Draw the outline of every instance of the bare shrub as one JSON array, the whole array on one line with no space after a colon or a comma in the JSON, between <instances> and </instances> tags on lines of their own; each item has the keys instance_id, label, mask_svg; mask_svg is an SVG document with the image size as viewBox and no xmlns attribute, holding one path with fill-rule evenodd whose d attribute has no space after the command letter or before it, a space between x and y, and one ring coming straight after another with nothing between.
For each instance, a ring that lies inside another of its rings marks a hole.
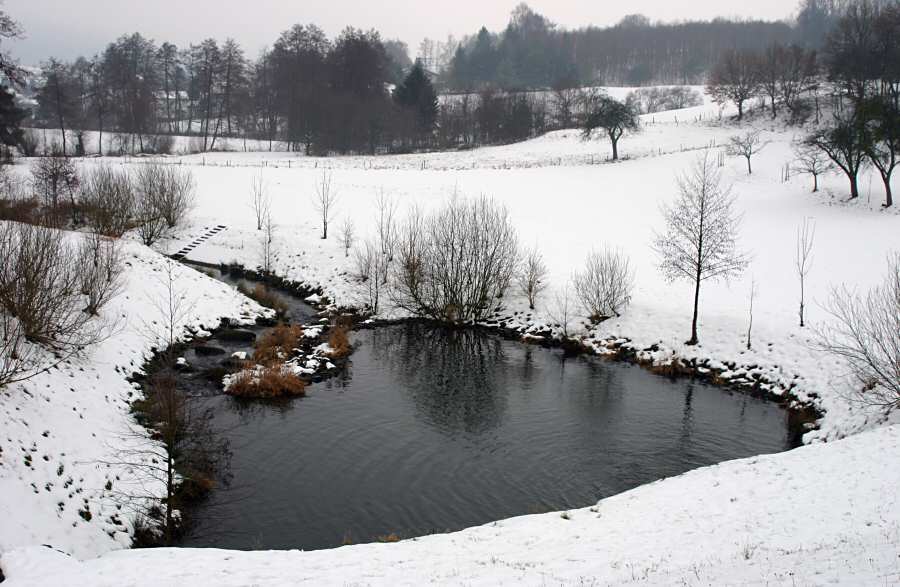
<instances>
[{"instance_id":1,"label":"bare shrub","mask_svg":"<svg viewBox=\"0 0 900 587\"><path fill-rule=\"evenodd\" d=\"M1 223L0 228L0 329L3 335L0 352L0 386L28 379L70 357L84 348L105 338L113 326L104 320L91 320L92 314L86 311L82 285L83 275L91 269L83 266L77 250L60 231L40 226L16 223ZM105 288L97 307L115 295L115 288Z\"/></svg>"},{"instance_id":2,"label":"bare shrub","mask_svg":"<svg viewBox=\"0 0 900 587\"><path fill-rule=\"evenodd\" d=\"M536 302L541 293L547 288L547 268L542 256L537 247L535 247L525 252L520 266L516 276L517 283L521 292L527 299L531 310L535 309Z\"/></svg>"},{"instance_id":3,"label":"bare shrub","mask_svg":"<svg viewBox=\"0 0 900 587\"><path fill-rule=\"evenodd\" d=\"M636 105L641 113L648 114L685 108L702 105L703 101L702 95L697 91L687 87L655 87L651 88L641 88L628 94L627 101Z\"/></svg>"},{"instance_id":4,"label":"bare shrub","mask_svg":"<svg viewBox=\"0 0 900 587\"><path fill-rule=\"evenodd\" d=\"M889 258L889 271L882 284L861 295L844 286L834 288L825 309L833 320L815 331L819 348L847 360L852 375L859 385L859 397L866 403L893 408L900 407L900 253L893 253Z\"/></svg>"},{"instance_id":5,"label":"bare shrub","mask_svg":"<svg viewBox=\"0 0 900 587\"><path fill-rule=\"evenodd\" d=\"M355 227L352 219L348 217L345 218L340 227L340 233L339 237L340 243L345 253L345 257L349 257L352 248L355 242Z\"/></svg>"},{"instance_id":6,"label":"bare shrub","mask_svg":"<svg viewBox=\"0 0 900 587\"><path fill-rule=\"evenodd\" d=\"M565 338L570 337L574 319L574 306L569 282L554 295L553 303L548 311L550 318L555 322L555 326L559 329L561 335Z\"/></svg>"},{"instance_id":7,"label":"bare shrub","mask_svg":"<svg viewBox=\"0 0 900 587\"><path fill-rule=\"evenodd\" d=\"M415 210L401 230L393 274L392 292L394 304L416 315L449 322L477 321L486 317L493 312L515 272L518 261L517 235L505 208L485 196L475 200L453 199L427 218Z\"/></svg>"},{"instance_id":8,"label":"bare shrub","mask_svg":"<svg viewBox=\"0 0 900 587\"><path fill-rule=\"evenodd\" d=\"M39 349L27 341L26 334L21 322L4 308L0 310L0 350L0 388L28 377L35 365L35 355Z\"/></svg>"},{"instance_id":9,"label":"bare shrub","mask_svg":"<svg viewBox=\"0 0 900 587\"><path fill-rule=\"evenodd\" d=\"M158 203L142 192L138 194L135 202L134 221L137 225L137 233L143 244L147 246L151 246L166 234L167 223L160 213Z\"/></svg>"},{"instance_id":10,"label":"bare shrub","mask_svg":"<svg viewBox=\"0 0 900 587\"><path fill-rule=\"evenodd\" d=\"M386 259L384 266L383 281L387 282L387 268L389 264L393 262L394 254L399 236L396 218L398 206L397 202L383 191L380 191L376 198L377 245L378 244L382 254Z\"/></svg>"},{"instance_id":11,"label":"bare shrub","mask_svg":"<svg viewBox=\"0 0 900 587\"><path fill-rule=\"evenodd\" d=\"M386 273L386 268L388 264L387 258L382 252L380 247L374 241L368 240L363 243L362 247L356 249L353 276L357 283L356 287L361 303L373 314L378 314L383 296L387 287L381 276Z\"/></svg>"},{"instance_id":12,"label":"bare shrub","mask_svg":"<svg viewBox=\"0 0 900 587\"><path fill-rule=\"evenodd\" d=\"M587 259L584 271L576 274L573 279L575 292L580 302L593 322L598 323L615 316L620 316L630 302L634 283L634 274L627 256L620 251L606 248L598 252L592 252Z\"/></svg>"},{"instance_id":13,"label":"bare shrub","mask_svg":"<svg viewBox=\"0 0 900 587\"><path fill-rule=\"evenodd\" d=\"M33 196L27 181L24 177L10 171L10 166L0 165L0 220L7 220L37 224L40 220L40 204Z\"/></svg>"},{"instance_id":14,"label":"bare shrub","mask_svg":"<svg viewBox=\"0 0 900 587\"><path fill-rule=\"evenodd\" d=\"M64 240L64 234L60 231L43 227L23 224L4 224L3 228L4 236L2 241L4 246L0 282L0 297L5 311L17 318L28 340L55 348L62 348L77 344L79 332L89 318L83 311L83 301L80 296L80 276L77 264L77 256Z\"/></svg>"},{"instance_id":15,"label":"bare shrub","mask_svg":"<svg viewBox=\"0 0 900 587\"><path fill-rule=\"evenodd\" d=\"M81 291L87 298L86 312L94 316L98 315L100 309L121 292L123 285L122 281L123 265L120 248L117 241L95 234L87 234L82 240L79 251L78 267L80 268Z\"/></svg>"},{"instance_id":16,"label":"bare shrub","mask_svg":"<svg viewBox=\"0 0 900 587\"><path fill-rule=\"evenodd\" d=\"M40 148L41 140L36 130L32 129L25 129L18 144L19 150L24 157L34 157L38 155Z\"/></svg>"},{"instance_id":17,"label":"bare shrub","mask_svg":"<svg viewBox=\"0 0 900 587\"><path fill-rule=\"evenodd\" d=\"M82 188L82 200L84 205L88 223L94 231L103 235L118 238L130 228L135 209L135 197L131 179L127 171L114 169L106 165L101 165L90 170L86 175Z\"/></svg>"},{"instance_id":18,"label":"bare shrub","mask_svg":"<svg viewBox=\"0 0 900 587\"><path fill-rule=\"evenodd\" d=\"M142 149L143 153L149 154L168 155L172 153L174 148L174 136L166 134L162 134L160 135L148 135L144 137L142 141Z\"/></svg>"},{"instance_id":19,"label":"bare shrub","mask_svg":"<svg viewBox=\"0 0 900 587\"><path fill-rule=\"evenodd\" d=\"M160 192L158 202L160 213L166 221L168 228L173 228L183 223L195 205L195 182L192 172L188 169L172 166L164 166L160 173L161 177Z\"/></svg>"}]
</instances>

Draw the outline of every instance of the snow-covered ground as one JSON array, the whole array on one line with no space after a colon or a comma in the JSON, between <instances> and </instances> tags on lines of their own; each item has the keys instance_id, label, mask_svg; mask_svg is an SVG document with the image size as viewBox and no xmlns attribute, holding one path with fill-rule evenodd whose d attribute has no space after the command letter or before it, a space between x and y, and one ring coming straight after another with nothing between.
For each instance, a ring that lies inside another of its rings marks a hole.
<instances>
[{"instance_id":1,"label":"snow-covered ground","mask_svg":"<svg viewBox=\"0 0 900 587\"><path fill-rule=\"evenodd\" d=\"M808 446L788 453L729 462L649 485L604 500L590 508L510 519L448 535L436 535L394 544L372 544L315 552L252 552L176 549L124 551L82 562L42 546L12 553L2 559L11 586L38 585L144 586L169 585L263 586L312 585L565 585L580 586L623 585L896 585L900 578L900 503L896 489L900 476L896 461L900 445L900 427L895 426L864 433L838 442Z\"/></svg>"},{"instance_id":2,"label":"snow-covered ground","mask_svg":"<svg viewBox=\"0 0 900 587\"><path fill-rule=\"evenodd\" d=\"M687 348L692 292L689 284L667 284L660 274L649 243L662 224L659 205L675 197L675 178L707 145L716 150L744 128L718 122L716 106L647 116L643 133L623 139L619 151L630 160L607 164L608 141L583 142L576 131L563 131L515 145L441 154L321 159L262 153L219 153L166 159L191 168L199 185L194 224L163 245L172 254L219 224L229 227L191 250L190 260L259 264L259 235L248 204L251 180L260 172L269 185L276 222L277 274L320 287L338 304L359 305L362 299L348 275L353 267L335 238L341 219L351 217L361 237L374 235L377 196L384 193L398 201L402 215L409 204L432 210L453 194L492 196L507 205L524 245L536 244L549 264L551 289L562 289L590 251L607 243L629 253L638 278L634 299L624 316L581 334L595 341L626 338L636 350L658 345L653 359L695 358L737 365L732 375L756 374L825 412L819 429L806 435L807 447L788 453L722 464L601 501L595 509L520 518L458 533L389 545L365 545L315 553L238 553L180 550L118 552L81 563L45 548L10 552L12 548L42 542L84 558L125 543L99 537L72 536L68 526L79 519L40 512L34 525L19 510L19 502L34 503L21 461L0 466L3 524L0 533L0 564L12 584L242 584L417 584L429 581L463 584L619 584L631 581L664 584L819 584L831 581L880 585L900 582L900 510L897 506L899 419L858 403L843 364L812 349L810 329L798 327L799 286L794 268L796 230L805 218L816 222L815 261L807 282L808 320L814 326L825 318L821 307L831 286L844 283L864 290L883 279L888 251L900 249L900 214L880 208L883 188L876 174L863 175L859 202L846 202L847 182L841 175L824 177L820 194L810 194L811 178L795 175L783 183L782 168L793 159L792 142L801 132L761 118L752 122L768 143L748 177L744 160L728 157L724 171L744 218L740 245L754 255L746 276L728 283L706 283L701 294L700 346ZM323 242L311 196L323 167L331 168L340 199L331 239ZM551 323L553 291L549 291L530 317L520 296L509 298L506 309L524 328ZM41 434L32 423L15 425L15 455L35 441L42 482L55 476L56 461L44 462ZM38 421L38 400L18 394L0 398L0 407L17 423L29 412ZM753 350L745 349L750 283L754 279L759 291L754 307ZM103 370L114 382L103 393L131 391L108 359L89 368ZM207 308L208 319L237 309L233 300ZM114 422L110 407L92 395L100 421ZM44 395L66 396L52 379L41 383ZM103 443L84 438L86 462ZM106 482L101 473L82 483L86 492ZM135 341L129 358L139 364L139 344ZM114 159L113 164L140 165L141 161ZM124 397L115 396L121 419ZM50 493L41 504L56 504Z\"/></svg>"}]
</instances>

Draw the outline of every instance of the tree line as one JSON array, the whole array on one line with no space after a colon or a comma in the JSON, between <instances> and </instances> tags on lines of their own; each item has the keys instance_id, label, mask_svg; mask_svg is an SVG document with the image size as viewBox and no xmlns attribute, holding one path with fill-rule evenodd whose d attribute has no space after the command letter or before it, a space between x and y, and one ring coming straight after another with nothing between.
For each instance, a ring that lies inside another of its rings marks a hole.
<instances>
[{"instance_id":1,"label":"tree line","mask_svg":"<svg viewBox=\"0 0 900 587\"><path fill-rule=\"evenodd\" d=\"M98 131L101 145L103 133L116 133L119 143L109 148L114 152L162 153L172 149L171 141L158 136L191 135L193 151L215 151L223 138L241 136L270 142L283 141L293 150L309 154L390 152L417 142L422 126L431 126L437 99L429 78L411 65L404 46L397 41L383 41L378 32L348 28L332 41L316 25L296 25L287 30L255 59L248 58L237 41L208 39L181 49L168 41L160 44L137 33L120 37L92 58L81 57L70 62L52 58L42 65L32 124L61 130L60 150L66 154L87 154L84 130Z\"/></svg>"}]
</instances>

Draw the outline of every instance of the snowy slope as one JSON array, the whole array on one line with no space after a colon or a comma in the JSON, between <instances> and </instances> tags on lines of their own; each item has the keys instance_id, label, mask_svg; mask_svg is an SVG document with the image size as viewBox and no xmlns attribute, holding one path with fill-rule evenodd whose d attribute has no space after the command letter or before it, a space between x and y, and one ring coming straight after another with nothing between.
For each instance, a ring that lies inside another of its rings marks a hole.
<instances>
[{"instance_id":1,"label":"snowy slope","mask_svg":"<svg viewBox=\"0 0 900 587\"><path fill-rule=\"evenodd\" d=\"M127 513L118 510L112 498L113 492L135 481L127 468L119 465L108 466L100 462L116 461L115 452L126 443L151 442L146 438L133 438L129 404L138 392L126 381L148 359L158 331L152 324L163 319L155 304L167 287L161 276L168 259L136 243L123 242L126 269L124 291L102 311L105 318L117 322L114 334L84 356L73 359L55 369L0 392L0 448L0 552L31 544L50 544L84 558L130 545L131 521ZM262 308L225 285L175 263L177 291L196 303L190 317L180 326L198 331L216 327L223 316L251 322ZM90 521L86 521L78 511L90 511Z\"/></svg>"}]
</instances>

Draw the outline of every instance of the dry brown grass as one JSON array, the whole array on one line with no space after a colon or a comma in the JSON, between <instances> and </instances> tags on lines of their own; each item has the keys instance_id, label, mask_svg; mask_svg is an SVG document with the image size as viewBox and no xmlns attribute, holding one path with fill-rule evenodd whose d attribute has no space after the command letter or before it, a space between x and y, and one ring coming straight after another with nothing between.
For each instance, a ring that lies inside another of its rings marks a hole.
<instances>
[{"instance_id":1,"label":"dry brown grass","mask_svg":"<svg viewBox=\"0 0 900 587\"><path fill-rule=\"evenodd\" d=\"M348 356L351 351L351 347L348 335L348 327L344 324L336 324L330 331L328 340L328 344L332 351L330 354L331 358L342 358Z\"/></svg>"},{"instance_id":2,"label":"dry brown grass","mask_svg":"<svg viewBox=\"0 0 900 587\"><path fill-rule=\"evenodd\" d=\"M385 543L395 543L400 541L402 539L395 533L389 533L391 534L381 535L375 538L376 542Z\"/></svg>"},{"instance_id":3,"label":"dry brown grass","mask_svg":"<svg viewBox=\"0 0 900 587\"><path fill-rule=\"evenodd\" d=\"M282 365L260 367L256 369L246 370L236 375L226 393L237 397L260 398L298 397L305 395L306 383L295 374Z\"/></svg>"},{"instance_id":4,"label":"dry brown grass","mask_svg":"<svg viewBox=\"0 0 900 587\"><path fill-rule=\"evenodd\" d=\"M254 362L261 365L270 366L286 359L298 345L303 333L302 326L280 324L269 331L256 342L253 358Z\"/></svg>"}]
</instances>

